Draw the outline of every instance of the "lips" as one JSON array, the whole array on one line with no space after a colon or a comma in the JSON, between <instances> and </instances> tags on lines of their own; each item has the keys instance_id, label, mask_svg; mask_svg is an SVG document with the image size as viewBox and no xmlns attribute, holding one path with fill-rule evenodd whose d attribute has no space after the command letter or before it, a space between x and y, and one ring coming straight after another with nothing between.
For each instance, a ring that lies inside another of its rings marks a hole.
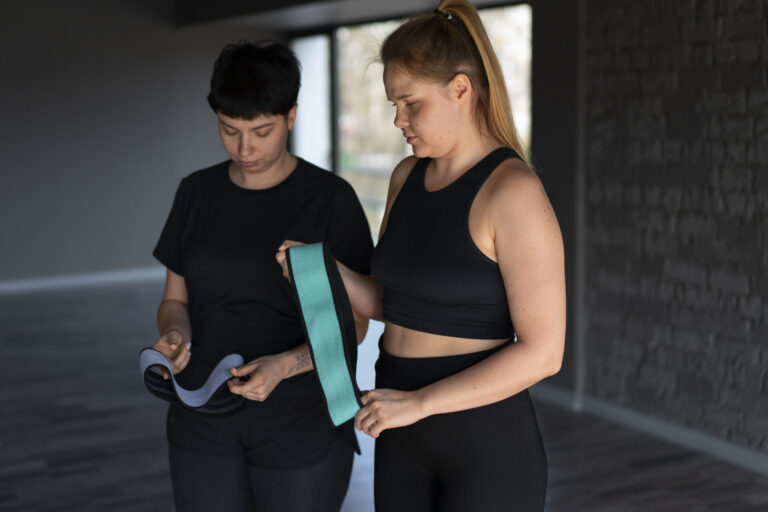
<instances>
[{"instance_id":1,"label":"lips","mask_svg":"<svg viewBox=\"0 0 768 512\"><path fill-rule=\"evenodd\" d=\"M410 144L418 137L414 136L409 136L405 135L406 141L409 145Z\"/></svg>"}]
</instances>

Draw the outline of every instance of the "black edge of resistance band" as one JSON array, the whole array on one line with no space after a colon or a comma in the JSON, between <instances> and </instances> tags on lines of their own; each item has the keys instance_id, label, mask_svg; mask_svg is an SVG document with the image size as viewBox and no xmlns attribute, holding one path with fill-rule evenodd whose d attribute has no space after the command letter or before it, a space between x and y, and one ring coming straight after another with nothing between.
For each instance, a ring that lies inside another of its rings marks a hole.
<instances>
[{"instance_id":1,"label":"black edge of resistance band","mask_svg":"<svg viewBox=\"0 0 768 512\"><path fill-rule=\"evenodd\" d=\"M356 379L356 372L358 352L357 332L353 313L347 292L335 261L328 247L324 243L324 260L335 306L337 316L343 339L342 347L344 351L346 365L359 407L363 406L360 396L360 391Z\"/></svg>"}]
</instances>

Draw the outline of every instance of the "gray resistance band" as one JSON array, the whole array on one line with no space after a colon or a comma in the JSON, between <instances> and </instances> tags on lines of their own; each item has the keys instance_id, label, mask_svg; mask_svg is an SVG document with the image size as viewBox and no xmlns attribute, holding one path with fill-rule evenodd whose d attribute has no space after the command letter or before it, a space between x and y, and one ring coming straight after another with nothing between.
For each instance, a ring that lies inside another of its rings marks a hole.
<instances>
[{"instance_id":1,"label":"gray resistance band","mask_svg":"<svg viewBox=\"0 0 768 512\"><path fill-rule=\"evenodd\" d=\"M208 404L212 397L223 384L234 377L230 373L230 368L242 366L244 362L243 357L239 354L230 354L221 359L202 386L195 390L189 390L180 386L174 377L171 364L164 354L151 348L145 348L140 354L139 362L142 375L147 379L152 377L145 374L154 366L161 366L166 368L170 376L170 383L155 373L150 391L162 398L171 398L174 394L183 404L193 408L200 408ZM163 383L158 382L157 378L162 379ZM149 388L150 383L146 383Z\"/></svg>"}]
</instances>

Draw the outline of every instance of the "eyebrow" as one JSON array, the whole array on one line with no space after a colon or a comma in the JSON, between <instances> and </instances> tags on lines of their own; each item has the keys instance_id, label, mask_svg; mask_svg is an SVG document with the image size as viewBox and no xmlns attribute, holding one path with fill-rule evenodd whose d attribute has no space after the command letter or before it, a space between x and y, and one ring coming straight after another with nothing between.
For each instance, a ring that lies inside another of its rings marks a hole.
<instances>
[{"instance_id":1,"label":"eyebrow","mask_svg":"<svg viewBox=\"0 0 768 512\"><path fill-rule=\"evenodd\" d=\"M397 101L402 100L406 98L410 97L414 94L410 93L408 93L398 96L393 100L388 97L390 96L386 96L389 101Z\"/></svg>"},{"instance_id":2,"label":"eyebrow","mask_svg":"<svg viewBox=\"0 0 768 512\"><path fill-rule=\"evenodd\" d=\"M252 130L256 130L260 129L274 125L274 122L268 122L261 125L260 125L250 129ZM224 121L220 119L219 122L225 126L233 130L239 131L238 129L230 125Z\"/></svg>"}]
</instances>

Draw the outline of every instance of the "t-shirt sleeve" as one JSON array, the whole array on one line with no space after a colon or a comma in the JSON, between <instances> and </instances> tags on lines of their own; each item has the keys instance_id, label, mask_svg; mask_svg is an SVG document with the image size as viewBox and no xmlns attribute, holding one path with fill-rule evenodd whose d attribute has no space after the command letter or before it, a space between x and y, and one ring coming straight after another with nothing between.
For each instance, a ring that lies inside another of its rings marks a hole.
<instances>
[{"instance_id":1,"label":"t-shirt sleeve","mask_svg":"<svg viewBox=\"0 0 768 512\"><path fill-rule=\"evenodd\" d=\"M152 254L161 263L176 274L184 276L181 254L181 240L189 211L190 193L188 180L186 178L182 180L177 189L171 210L163 228L159 239Z\"/></svg>"},{"instance_id":2,"label":"t-shirt sleeve","mask_svg":"<svg viewBox=\"0 0 768 512\"><path fill-rule=\"evenodd\" d=\"M333 255L336 259L356 272L370 274L370 261L373 248L372 238L368 222L360 202L351 185L344 181L337 187L331 200L328 230L326 240L330 247Z\"/></svg>"}]
</instances>

